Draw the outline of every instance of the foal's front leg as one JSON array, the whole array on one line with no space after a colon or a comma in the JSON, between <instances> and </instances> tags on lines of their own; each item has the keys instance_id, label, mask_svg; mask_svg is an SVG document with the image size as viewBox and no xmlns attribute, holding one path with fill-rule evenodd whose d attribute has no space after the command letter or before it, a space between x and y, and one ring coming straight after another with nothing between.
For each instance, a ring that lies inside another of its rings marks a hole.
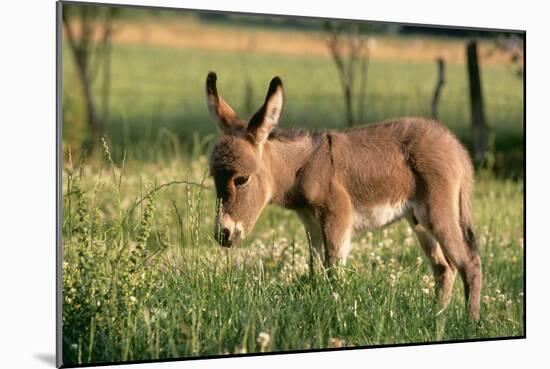
<instances>
[{"instance_id":1,"label":"foal's front leg","mask_svg":"<svg viewBox=\"0 0 550 369\"><path fill-rule=\"evenodd\" d=\"M351 239L353 227L353 212L351 200L345 188L335 181L332 181L327 202L321 213L321 225L325 246L325 266L327 269L333 266L338 262L345 265L349 253L351 249Z\"/></svg>"},{"instance_id":2,"label":"foal's front leg","mask_svg":"<svg viewBox=\"0 0 550 369\"><path fill-rule=\"evenodd\" d=\"M305 228L307 240L310 248L310 257L311 259L310 268L312 268L311 272L322 270L322 266L324 265L325 251L323 235L319 219L317 219L311 211L299 211L298 214Z\"/></svg>"}]
</instances>

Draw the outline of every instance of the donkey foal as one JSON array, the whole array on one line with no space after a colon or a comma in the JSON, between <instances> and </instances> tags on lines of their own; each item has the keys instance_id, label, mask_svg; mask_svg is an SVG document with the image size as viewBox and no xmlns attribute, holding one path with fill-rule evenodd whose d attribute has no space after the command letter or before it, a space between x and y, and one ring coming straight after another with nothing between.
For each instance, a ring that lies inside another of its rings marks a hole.
<instances>
[{"instance_id":1,"label":"donkey foal","mask_svg":"<svg viewBox=\"0 0 550 369\"><path fill-rule=\"evenodd\" d=\"M443 308L450 300L456 270L463 280L471 317L479 320L480 289L482 281L481 262L476 248L473 221L470 209L470 195L473 183L473 168L467 152L455 137L438 122L420 118L402 118L369 126L339 131L310 132L303 130L282 130L277 127L283 108L283 90L281 80L276 76L270 83L265 102L249 121L242 120L218 94L215 73L209 72L206 82L207 106L224 133L214 147L210 160L210 171L213 176L219 201L215 236L221 245L228 247L242 239L249 233L265 206L271 203L296 211L305 226L315 252L328 269L338 261L344 264L351 248L351 237L354 232L379 228L403 218L409 222L432 266L439 300Z\"/></svg>"}]
</instances>

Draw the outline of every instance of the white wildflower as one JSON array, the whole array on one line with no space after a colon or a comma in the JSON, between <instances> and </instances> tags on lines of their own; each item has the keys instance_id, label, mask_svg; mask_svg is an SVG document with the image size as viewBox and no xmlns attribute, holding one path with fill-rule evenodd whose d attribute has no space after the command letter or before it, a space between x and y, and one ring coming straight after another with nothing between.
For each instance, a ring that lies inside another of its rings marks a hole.
<instances>
[{"instance_id":1,"label":"white wildflower","mask_svg":"<svg viewBox=\"0 0 550 369\"><path fill-rule=\"evenodd\" d=\"M396 283L396 280L397 278L395 274L391 273L389 276L390 281L389 279L390 286L394 287Z\"/></svg>"},{"instance_id":2,"label":"white wildflower","mask_svg":"<svg viewBox=\"0 0 550 369\"><path fill-rule=\"evenodd\" d=\"M247 349L246 347L242 347L242 348L237 346L235 349L234 353L237 354L245 354L247 353Z\"/></svg>"},{"instance_id":3,"label":"white wildflower","mask_svg":"<svg viewBox=\"0 0 550 369\"><path fill-rule=\"evenodd\" d=\"M336 337L332 337L330 341L330 347L335 348L339 348L343 347L344 343L345 342L341 339Z\"/></svg>"},{"instance_id":4,"label":"white wildflower","mask_svg":"<svg viewBox=\"0 0 550 369\"><path fill-rule=\"evenodd\" d=\"M264 353L269 344L270 340L270 336L268 333L264 332L261 332L258 334L257 341L260 346L260 351Z\"/></svg>"}]
</instances>

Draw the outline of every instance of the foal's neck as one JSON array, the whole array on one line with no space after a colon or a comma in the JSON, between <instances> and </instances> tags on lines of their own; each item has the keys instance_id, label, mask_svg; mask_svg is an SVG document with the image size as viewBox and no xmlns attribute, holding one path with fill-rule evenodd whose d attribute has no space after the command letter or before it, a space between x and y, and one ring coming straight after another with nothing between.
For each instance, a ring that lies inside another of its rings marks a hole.
<instances>
[{"instance_id":1,"label":"foal's neck","mask_svg":"<svg viewBox=\"0 0 550 369\"><path fill-rule=\"evenodd\" d=\"M287 139L274 139L269 141L269 159L271 167L272 180L272 203L287 208L296 208L300 190L297 186L296 181L297 174L307 161L318 143L316 137L310 134L304 134L303 136Z\"/></svg>"}]
</instances>

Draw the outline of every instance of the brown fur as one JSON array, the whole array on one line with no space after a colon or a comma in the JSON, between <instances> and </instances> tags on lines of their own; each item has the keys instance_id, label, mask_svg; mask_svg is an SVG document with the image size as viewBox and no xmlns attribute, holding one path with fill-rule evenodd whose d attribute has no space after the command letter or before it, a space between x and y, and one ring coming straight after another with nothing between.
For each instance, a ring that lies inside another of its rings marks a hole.
<instances>
[{"instance_id":1,"label":"brown fur","mask_svg":"<svg viewBox=\"0 0 550 369\"><path fill-rule=\"evenodd\" d=\"M210 168L215 180L218 197L221 201L216 236L222 245L228 246L242 238L250 231L264 207L269 203L295 210L303 222L316 254L328 269L340 260L344 263L350 250L352 232L382 227L404 217L408 220L432 266L440 302L444 308L450 299L456 269L462 278L472 318L478 319L481 282L481 263L476 248L469 197L473 186L473 169L467 152L450 131L436 121L420 118L402 118L373 125L340 131L332 130L322 132L284 131L275 128L283 107L282 83L276 76L271 83L264 104L248 124L241 121L227 104L220 110L215 74L211 73L207 80L207 99L210 108L225 134L215 146L211 156Z\"/></svg>"}]
</instances>

